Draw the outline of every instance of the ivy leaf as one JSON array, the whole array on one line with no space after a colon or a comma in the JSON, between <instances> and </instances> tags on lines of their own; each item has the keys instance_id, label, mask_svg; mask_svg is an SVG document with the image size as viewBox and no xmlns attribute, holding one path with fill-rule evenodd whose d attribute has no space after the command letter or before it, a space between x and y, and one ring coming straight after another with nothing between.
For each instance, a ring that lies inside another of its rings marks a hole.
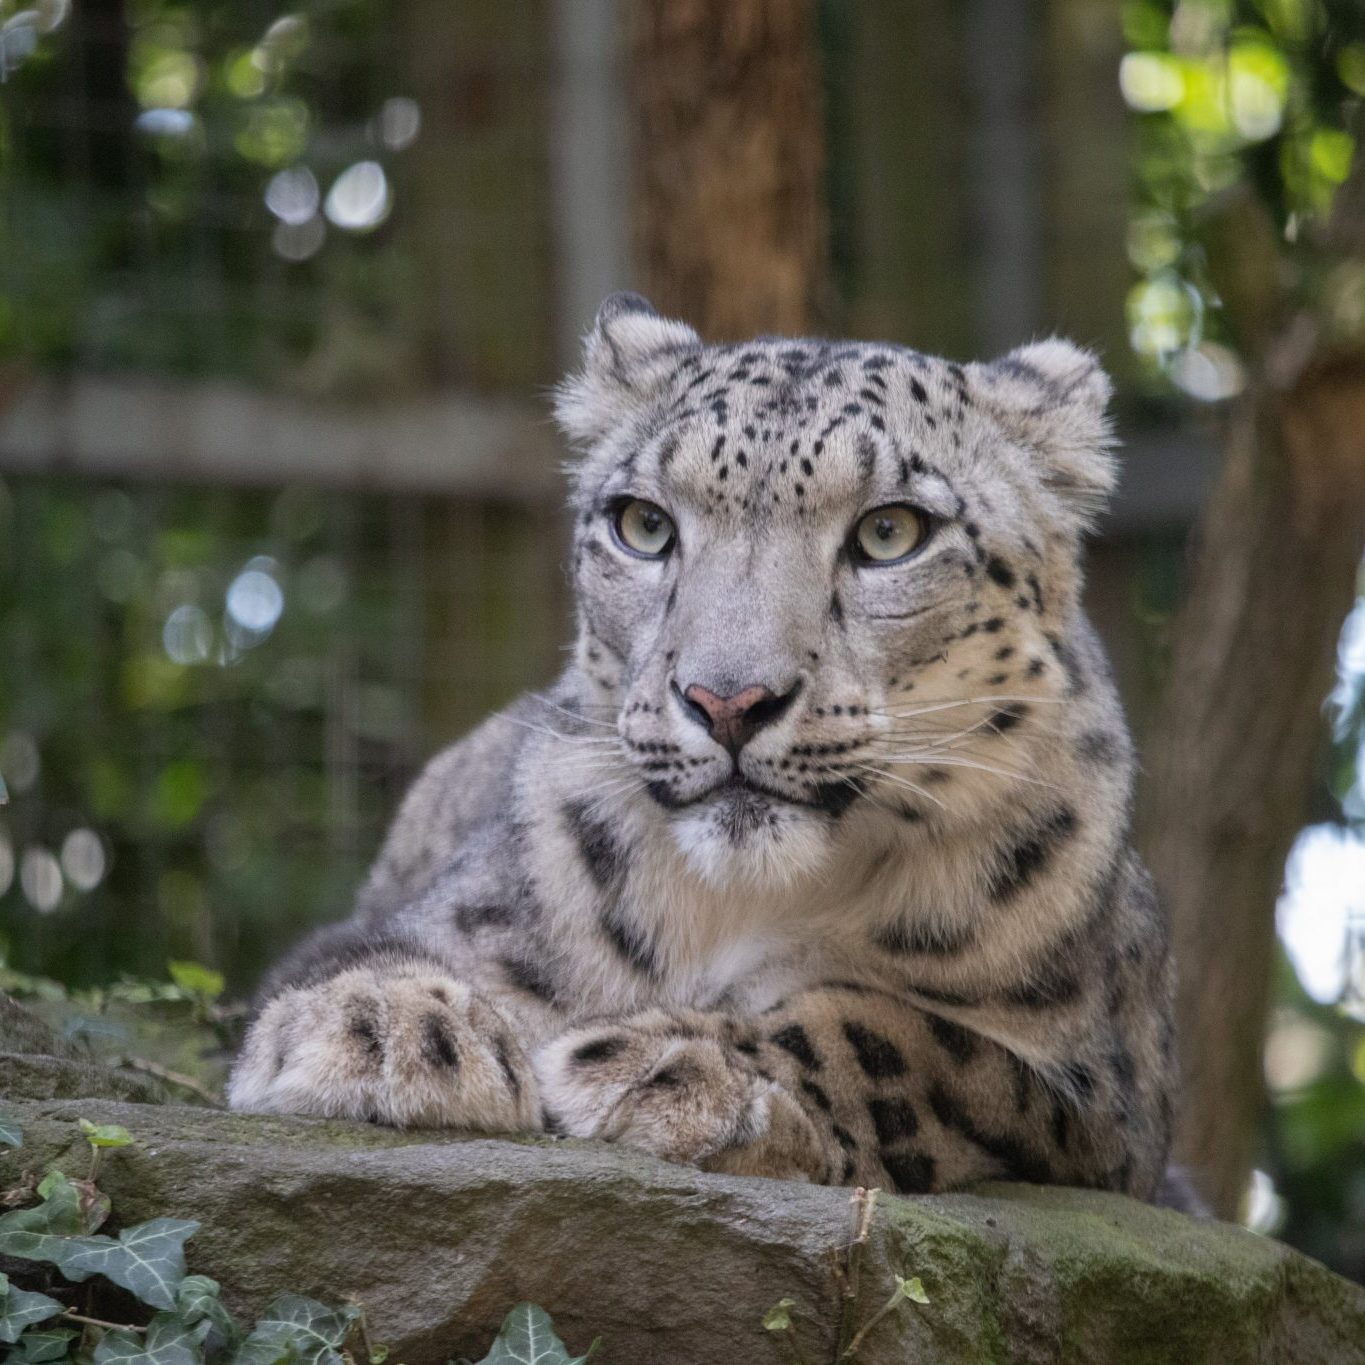
<instances>
[{"instance_id":1,"label":"ivy leaf","mask_svg":"<svg viewBox=\"0 0 1365 1365\"><path fill-rule=\"evenodd\" d=\"M784 1297L769 1309L762 1319L762 1325L766 1331L777 1333L790 1330L792 1326L791 1310L795 1305L795 1300L790 1297Z\"/></svg>"},{"instance_id":2,"label":"ivy leaf","mask_svg":"<svg viewBox=\"0 0 1365 1365\"><path fill-rule=\"evenodd\" d=\"M120 1148L130 1144L132 1139L126 1128L119 1125L96 1125L81 1117L78 1122L80 1130L92 1148Z\"/></svg>"},{"instance_id":3,"label":"ivy leaf","mask_svg":"<svg viewBox=\"0 0 1365 1365\"><path fill-rule=\"evenodd\" d=\"M897 1288L897 1297L909 1300L919 1305L927 1305L930 1301L923 1287L921 1279L917 1276L906 1279L898 1275L893 1275Z\"/></svg>"},{"instance_id":4,"label":"ivy leaf","mask_svg":"<svg viewBox=\"0 0 1365 1365\"><path fill-rule=\"evenodd\" d=\"M70 1344L79 1333L69 1329L54 1329L40 1332L28 1331L20 1338L14 1350L6 1358L5 1365L55 1365L68 1360Z\"/></svg>"},{"instance_id":5,"label":"ivy leaf","mask_svg":"<svg viewBox=\"0 0 1365 1365\"><path fill-rule=\"evenodd\" d=\"M59 1235L79 1235L87 1231L82 1219L79 1193L73 1184L61 1173L53 1171L39 1184L37 1192L42 1201L38 1206L14 1210L0 1217L0 1241L10 1232L29 1232Z\"/></svg>"},{"instance_id":6,"label":"ivy leaf","mask_svg":"<svg viewBox=\"0 0 1365 1365\"><path fill-rule=\"evenodd\" d=\"M17 1118L6 1112L0 1111L0 1144L17 1148L22 1145L22 1130Z\"/></svg>"},{"instance_id":7,"label":"ivy leaf","mask_svg":"<svg viewBox=\"0 0 1365 1365\"><path fill-rule=\"evenodd\" d=\"M208 1323L192 1326L185 1323L174 1313L158 1313L152 1318L144 1336L117 1329L105 1333L94 1353L94 1365L203 1365L202 1342L208 1331Z\"/></svg>"},{"instance_id":8,"label":"ivy leaf","mask_svg":"<svg viewBox=\"0 0 1365 1365\"><path fill-rule=\"evenodd\" d=\"M41 1293L23 1290L11 1285L4 1274L0 1272L0 1343L15 1343L26 1328L49 1319L63 1311L63 1304Z\"/></svg>"},{"instance_id":9,"label":"ivy leaf","mask_svg":"<svg viewBox=\"0 0 1365 1365\"><path fill-rule=\"evenodd\" d=\"M191 1327L204 1321L210 1325L205 1340L215 1347L236 1342L240 1336L240 1329L230 1313L220 1300L220 1284L207 1276L189 1275L181 1283L176 1292L176 1310L180 1320Z\"/></svg>"},{"instance_id":10,"label":"ivy leaf","mask_svg":"<svg viewBox=\"0 0 1365 1365\"><path fill-rule=\"evenodd\" d=\"M234 1365L340 1365L341 1357L338 1350L360 1311L351 1305L334 1310L308 1298L287 1294L275 1299L233 1357Z\"/></svg>"},{"instance_id":11,"label":"ivy leaf","mask_svg":"<svg viewBox=\"0 0 1365 1365\"><path fill-rule=\"evenodd\" d=\"M490 1352L479 1365L585 1365L596 1348L596 1341L584 1356L571 1357L563 1344L554 1333L550 1317L541 1307L523 1302L513 1308L506 1317Z\"/></svg>"},{"instance_id":12,"label":"ivy leaf","mask_svg":"<svg viewBox=\"0 0 1365 1365\"><path fill-rule=\"evenodd\" d=\"M156 1219L121 1231L117 1240L102 1236L69 1236L24 1229L6 1230L7 1217L0 1220L0 1254L52 1263L70 1280L79 1282L96 1273L104 1276L155 1308L174 1309L176 1290L185 1276L184 1242L198 1230L198 1222L174 1219Z\"/></svg>"}]
</instances>

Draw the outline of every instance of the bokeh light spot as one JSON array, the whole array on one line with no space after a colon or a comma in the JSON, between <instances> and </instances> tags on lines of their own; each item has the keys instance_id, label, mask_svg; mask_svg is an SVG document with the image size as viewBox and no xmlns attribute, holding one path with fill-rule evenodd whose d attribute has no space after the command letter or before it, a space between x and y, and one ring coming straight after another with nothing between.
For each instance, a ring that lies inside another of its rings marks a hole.
<instances>
[{"instance_id":1,"label":"bokeh light spot","mask_svg":"<svg viewBox=\"0 0 1365 1365\"><path fill-rule=\"evenodd\" d=\"M57 858L47 849L34 845L24 851L20 864L20 883L24 896L32 907L40 913L50 913L61 903L64 886L62 872Z\"/></svg>"},{"instance_id":2,"label":"bokeh light spot","mask_svg":"<svg viewBox=\"0 0 1365 1365\"><path fill-rule=\"evenodd\" d=\"M337 226L349 231L368 231L380 225L388 215L391 207L391 195L387 178L380 164L371 160L353 164L339 175L328 193L325 205L326 216Z\"/></svg>"},{"instance_id":3,"label":"bokeh light spot","mask_svg":"<svg viewBox=\"0 0 1365 1365\"><path fill-rule=\"evenodd\" d=\"M100 884L108 867L103 842L93 830L81 828L70 832L63 842L60 858L61 867L68 881L79 890L88 892Z\"/></svg>"}]
</instances>

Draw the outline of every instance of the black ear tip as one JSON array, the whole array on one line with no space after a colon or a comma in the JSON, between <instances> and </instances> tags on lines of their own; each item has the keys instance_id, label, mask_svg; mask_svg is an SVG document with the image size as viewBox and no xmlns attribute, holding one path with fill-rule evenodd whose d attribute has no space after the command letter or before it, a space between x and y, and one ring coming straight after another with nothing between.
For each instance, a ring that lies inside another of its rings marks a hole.
<instances>
[{"instance_id":1,"label":"black ear tip","mask_svg":"<svg viewBox=\"0 0 1365 1365\"><path fill-rule=\"evenodd\" d=\"M629 313L639 313L652 316L657 316L656 310L643 296L630 291L618 291L607 296L601 304L597 312L596 323L600 327L616 318Z\"/></svg>"}]
</instances>

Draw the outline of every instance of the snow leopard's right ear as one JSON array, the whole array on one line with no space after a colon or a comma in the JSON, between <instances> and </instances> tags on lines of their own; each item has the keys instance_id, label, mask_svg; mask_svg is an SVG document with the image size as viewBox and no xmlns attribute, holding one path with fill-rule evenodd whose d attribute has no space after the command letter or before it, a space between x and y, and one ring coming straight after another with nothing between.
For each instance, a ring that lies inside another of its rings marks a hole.
<instances>
[{"instance_id":1,"label":"snow leopard's right ear","mask_svg":"<svg viewBox=\"0 0 1365 1365\"><path fill-rule=\"evenodd\" d=\"M608 296L600 306L593 327L585 339L582 370L564 380L555 390L554 413L571 442L589 445L636 413L653 397L672 374L681 355L702 345L697 333L686 324L661 317L645 299L635 293L621 292Z\"/></svg>"}]
</instances>

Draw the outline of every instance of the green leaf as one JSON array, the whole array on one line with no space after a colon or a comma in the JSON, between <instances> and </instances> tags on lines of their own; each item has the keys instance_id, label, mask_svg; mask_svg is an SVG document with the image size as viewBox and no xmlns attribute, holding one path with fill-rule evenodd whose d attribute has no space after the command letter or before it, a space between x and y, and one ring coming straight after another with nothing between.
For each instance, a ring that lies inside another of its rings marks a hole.
<instances>
[{"instance_id":1,"label":"green leaf","mask_svg":"<svg viewBox=\"0 0 1365 1365\"><path fill-rule=\"evenodd\" d=\"M117 1240L104 1236L73 1236L5 1226L11 1214L0 1220L0 1254L54 1264L68 1279L78 1282L99 1273L154 1307L167 1310L175 1307L175 1291L185 1277L184 1242L198 1230L198 1222L173 1219L155 1219L120 1232Z\"/></svg>"},{"instance_id":2,"label":"green leaf","mask_svg":"<svg viewBox=\"0 0 1365 1365\"><path fill-rule=\"evenodd\" d=\"M17 1148L22 1145L22 1129L17 1119L7 1113L0 1112L0 1144Z\"/></svg>"},{"instance_id":3,"label":"green leaf","mask_svg":"<svg viewBox=\"0 0 1365 1365\"><path fill-rule=\"evenodd\" d=\"M0 1272L0 1343L14 1343L26 1328L55 1316L63 1311L63 1305L58 1301L38 1292L26 1291L10 1285L7 1277Z\"/></svg>"},{"instance_id":4,"label":"green leaf","mask_svg":"<svg viewBox=\"0 0 1365 1365\"><path fill-rule=\"evenodd\" d=\"M34 1207L17 1209L0 1217L0 1239L10 1232L28 1232L61 1235L80 1235L88 1231L82 1219L80 1198L76 1187L59 1172L53 1171L41 1182L37 1190L42 1202Z\"/></svg>"},{"instance_id":5,"label":"green leaf","mask_svg":"<svg viewBox=\"0 0 1365 1365\"><path fill-rule=\"evenodd\" d=\"M784 1297L765 1313L762 1322L764 1329L770 1332L782 1332L790 1330L792 1326L791 1310L795 1305L795 1300L790 1297Z\"/></svg>"},{"instance_id":6,"label":"green leaf","mask_svg":"<svg viewBox=\"0 0 1365 1365\"><path fill-rule=\"evenodd\" d=\"M140 1335L121 1330L112 1330L105 1333L94 1353L94 1365L203 1365L202 1342L208 1331L207 1322L192 1326L185 1323L175 1313L158 1313L152 1319L145 1333Z\"/></svg>"},{"instance_id":7,"label":"green leaf","mask_svg":"<svg viewBox=\"0 0 1365 1365\"><path fill-rule=\"evenodd\" d=\"M233 1357L234 1365L339 1365L341 1358L338 1350L360 1311L351 1305L333 1310L315 1301L296 1295L282 1295L273 1302Z\"/></svg>"},{"instance_id":8,"label":"green leaf","mask_svg":"<svg viewBox=\"0 0 1365 1365\"><path fill-rule=\"evenodd\" d=\"M522 1303L513 1308L506 1317L490 1352L479 1365L585 1365L597 1343L583 1356L571 1357L563 1344L554 1333L550 1317L541 1307L528 1303Z\"/></svg>"},{"instance_id":9,"label":"green leaf","mask_svg":"<svg viewBox=\"0 0 1365 1365\"><path fill-rule=\"evenodd\" d=\"M173 982L186 992L212 1000L221 995L226 984L223 974L196 962L171 960L167 964L169 974Z\"/></svg>"},{"instance_id":10,"label":"green leaf","mask_svg":"<svg viewBox=\"0 0 1365 1365\"><path fill-rule=\"evenodd\" d=\"M81 1131L92 1148L120 1148L131 1144L132 1138L126 1129L119 1125L96 1125L82 1118L78 1122Z\"/></svg>"},{"instance_id":11,"label":"green leaf","mask_svg":"<svg viewBox=\"0 0 1365 1365\"><path fill-rule=\"evenodd\" d=\"M0 774L0 805L7 804L9 799L7 789L2 774Z\"/></svg>"},{"instance_id":12,"label":"green leaf","mask_svg":"<svg viewBox=\"0 0 1365 1365\"><path fill-rule=\"evenodd\" d=\"M215 1347L235 1343L241 1335L238 1325L221 1301L219 1284L207 1276L189 1275L181 1283L176 1294L176 1308L180 1319L188 1325L207 1322L210 1330L206 1340Z\"/></svg>"},{"instance_id":13,"label":"green leaf","mask_svg":"<svg viewBox=\"0 0 1365 1365\"><path fill-rule=\"evenodd\" d=\"M912 1277L907 1279L895 1274L894 1278L897 1286L897 1296L921 1305L926 1305L930 1302L919 1277Z\"/></svg>"},{"instance_id":14,"label":"green leaf","mask_svg":"<svg viewBox=\"0 0 1365 1365\"><path fill-rule=\"evenodd\" d=\"M6 1358L5 1365L56 1365L69 1359L70 1342L79 1334L71 1329L52 1329L40 1332L30 1331L23 1334L14 1350Z\"/></svg>"}]
</instances>

